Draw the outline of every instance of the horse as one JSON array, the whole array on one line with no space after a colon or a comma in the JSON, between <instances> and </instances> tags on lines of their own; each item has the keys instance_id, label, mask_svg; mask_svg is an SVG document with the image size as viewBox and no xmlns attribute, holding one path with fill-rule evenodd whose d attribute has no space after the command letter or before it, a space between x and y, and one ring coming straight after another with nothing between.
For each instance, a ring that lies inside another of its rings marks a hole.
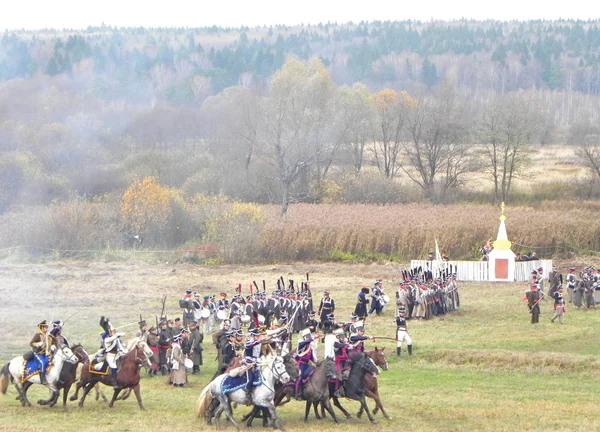
<instances>
[{"instance_id":1,"label":"horse","mask_svg":"<svg viewBox=\"0 0 600 432\"><path fill-rule=\"evenodd\" d=\"M203 390L198 400L197 409L197 418L205 417L206 411L210 405L213 398L217 398L220 404L215 413L216 425L218 429L220 426L220 416L223 411L226 416L238 430L240 428L239 424L235 421L229 404L232 402L245 405L253 405L267 408L271 417L274 428L284 430L277 416L275 406L273 401L275 393L274 386L276 381L280 381L284 383L290 382L291 378L286 370L283 357L279 356L267 357L262 361L259 362L259 369L262 382L259 386L253 387L248 398L247 393L244 389L239 389L225 395L222 389L222 384L227 375L225 374L219 376L209 383Z\"/></svg>"},{"instance_id":2,"label":"horse","mask_svg":"<svg viewBox=\"0 0 600 432\"><path fill-rule=\"evenodd\" d=\"M349 399L359 401L361 405L359 412L361 416L364 409L371 423L376 423L366 403L365 397L366 393L366 378L367 374L375 375L379 375L380 371L378 367L370 356L362 352L352 352L349 356L351 367L348 379L344 384L345 397ZM335 390L335 383L329 383L329 388L330 396L334 401L334 405L348 418L352 417L341 405L338 398L334 396ZM313 404L318 419L317 408L317 403ZM381 408L383 413L383 406Z\"/></svg>"},{"instance_id":3,"label":"horse","mask_svg":"<svg viewBox=\"0 0 600 432\"><path fill-rule=\"evenodd\" d=\"M131 350L125 356L117 372L117 382L118 388L114 390L112 398L108 406L112 408L121 390L128 389L133 389L135 395L139 406L140 410L145 410L141 397L140 390L140 377L139 368L147 358L147 354L144 347L145 343L139 342L133 346ZM69 399L72 401L77 400L79 389L84 387L83 393L78 405L81 409L84 405L85 399L90 390L99 382L108 386L113 386L112 380L109 374L99 374L90 372L90 361L89 356L82 369L80 379L76 387L76 393Z\"/></svg>"},{"instance_id":4,"label":"horse","mask_svg":"<svg viewBox=\"0 0 600 432\"><path fill-rule=\"evenodd\" d=\"M5 394L8 387L8 382L13 381L17 389L22 406L26 406L31 407L31 404L27 398L24 389L23 382L29 382L36 384L42 383L41 382L38 374L30 376L24 381L22 379L24 371L25 362L23 356L18 356L5 365L0 372L0 393ZM52 364L52 367L46 375L47 386L51 392L50 398L46 401L37 401L39 403L47 404L52 407L56 402L58 398L59 392L56 386L58 380L64 363L67 362L77 364L77 358L68 346L62 344L57 347Z\"/></svg>"},{"instance_id":5,"label":"horse","mask_svg":"<svg viewBox=\"0 0 600 432\"><path fill-rule=\"evenodd\" d=\"M392 419L385 410L381 402L378 392L378 385L377 378L371 374L365 374L364 380L365 386L365 396L375 400L376 405L373 411L373 416L380 410L386 419ZM386 371L388 370L388 363L384 352L385 348L379 349L376 347L366 354L372 359L376 366ZM361 407L356 416L360 418L364 410L361 404Z\"/></svg>"},{"instance_id":6,"label":"horse","mask_svg":"<svg viewBox=\"0 0 600 432\"><path fill-rule=\"evenodd\" d=\"M76 375L79 362L80 363L84 363L89 357L88 353L85 350L80 344L76 344L71 347L72 352L76 356L78 361L74 364L69 362L64 363L58 380L56 386L59 391L63 389L63 410L67 412L67 408L66 404L69 391L72 384L76 382ZM44 400L37 401L41 405L48 405L52 407L57 401L53 403L49 400L44 401ZM26 396L27 390L34 384L28 381L23 386L23 391Z\"/></svg>"}]
</instances>

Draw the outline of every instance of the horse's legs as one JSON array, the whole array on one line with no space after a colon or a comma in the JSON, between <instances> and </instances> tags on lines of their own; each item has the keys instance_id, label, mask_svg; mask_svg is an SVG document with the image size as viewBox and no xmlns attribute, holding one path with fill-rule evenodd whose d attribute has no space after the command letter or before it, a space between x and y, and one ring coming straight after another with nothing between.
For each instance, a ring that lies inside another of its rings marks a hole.
<instances>
[{"instance_id":1,"label":"horse's legs","mask_svg":"<svg viewBox=\"0 0 600 432\"><path fill-rule=\"evenodd\" d=\"M361 404L361 408L364 408L365 412L366 412L369 419L371 423L375 424L376 422L373 417L369 409L365 399L364 394L363 397L360 399L359 400Z\"/></svg>"},{"instance_id":2,"label":"horse's legs","mask_svg":"<svg viewBox=\"0 0 600 432\"><path fill-rule=\"evenodd\" d=\"M277 416L276 411L274 404L270 404L264 408L268 409L268 411L271 417L272 421L273 427L285 432L285 430L281 422Z\"/></svg>"},{"instance_id":3,"label":"horse's legs","mask_svg":"<svg viewBox=\"0 0 600 432\"><path fill-rule=\"evenodd\" d=\"M117 399L118 400L126 400L131 394L132 390L131 388L127 388L122 394L121 393Z\"/></svg>"},{"instance_id":4,"label":"horse's legs","mask_svg":"<svg viewBox=\"0 0 600 432\"><path fill-rule=\"evenodd\" d=\"M59 398L60 394L60 390L54 390L56 391L52 391L51 397L48 402L48 406L51 407L53 407L57 402Z\"/></svg>"},{"instance_id":5,"label":"horse's legs","mask_svg":"<svg viewBox=\"0 0 600 432\"><path fill-rule=\"evenodd\" d=\"M328 398L322 401L322 405L327 412L331 415L335 423L339 423L339 420L336 415L335 412L331 406L331 405Z\"/></svg>"},{"instance_id":6,"label":"horse's legs","mask_svg":"<svg viewBox=\"0 0 600 432\"><path fill-rule=\"evenodd\" d=\"M370 390L366 390L365 392L365 396L371 398L375 401L376 405L375 409L373 411L373 415L375 415L378 411L380 409L385 418L390 419L392 418L388 415L383 406L380 398L378 394ZM362 411L362 405L361 407L361 413Z\"/></svg>"},{"instance_id":7,"label":"horse's legs","mask_svg":"<svg viewBox=\"0 0 600 432\"><path fill-rule=\"evenodd\" d=\"M313 401L312 403L314 412L317 419L317 420L321 420L323 418L319 413L318 411L319 401Z\"/></svg>"},{"instance_id":8,"label":"horse's legs","mask_svg":"<svg viewBox=\"0 0 600 432\"><path fill-rule=\"evenodd\" d=\"M239 424L237 423L233 417L233 414L229 405L228 400L226 400L219 398L222 407L224 408L223 411L230 422L239 430L240 428ZM217 419L217 423L218 425L218 421Z\"/></svg>"},{"instance_id":9,"label":"horse's legs","mask_svg":"<svg viewBox=\"0 0 600 432\"><path fill-rule=\"evenodd\" d=\"M254 406L251 412L242 417L242 421L245 421L247 426L251 428L253 420L256 418L259 411L259 407Z\"/></svg>"},{"instance_id":10,"label":"horse's legs","mask_svg":"<svg viewBox=\"0 0 600 432\"><path fill-rule=\"evenodd\" d=\"M346 417L348 419L352 418L352 415L346 410L342 407L340 403L338 398L334 396L333 398L334 404ZM370 417L370 412L369 415Z\"/></svg>"},{"instance_id":11,"label":"horse's legs","mask_svg":"<svg viewBox=\"0 0 600 432\"><path fill-rule=\"evenodd\" d=\"M85 388L84 389L80 400L78 404L79 408L83 408L85 399L90 390L96 385L96 382L92 381L89 381L89 382L85 384Z\"/></svg>"},{"instance_id":12,"label":"horse's legs","mask_svg":"<svg viewBox=\"0 0 600 432\"><path fill-rule=\"evenodd\" d=\"M30 387L34 384L29 381L26 381L23 385L23 392L26 394L29 388ZM18 395L16 398L16 400L21 400L22 397L20 391ZM15 386L16 388L16 385ZM17 389L18 391L18 388Z\"/></svg>"},{"instance_id":13,"label":"horse's legs","mask_svg":"<svg viewBox=\"0 0 600 432\"><path fill-rule=\"evenodd\" d=\"M133 390L137 400L140 410L145 411L145 408L142 402L142 401L139 382L134 388L133 386ZM130 390L129 395L131 392Z\"/></svg>"},{"instance_id":14,"label":"horse's legs","mask_svg":"<svg viewBox=\"0 0 600 432\"><path fill-rule=\"evenodd\" d=\"M311 404L312 404L310 400L309 402L307 399L305 409L305 415L304 422L307 423L308 423L308 417L310 412Z\"/></svg>"},{"instance_id":15,"label":"horse's legs","mask_svg":"<svg viewBox=\"0 0 600 432\"><path fill-rule=\"evenodd\" d=\"M120 388L116 389L114 389L113 394L113 395L110 402L109 403L109 408L112 408L118 396L122 389Z\"/></svg>"},{"instance_id":16,"label":"horse's legs","mask_svg":"<svg viewBox=\"0 0 600 432\"><path fill-rule=\"evenodd\" d=\"M72 381L68 381L63 388L63 409L64 411L68 411L67 404L68 394L70 390L71 384L72 386Z\"/></svg>"},{"instance_id":17,"label":"horse's legs","mask_svg":"<svg viewBox=\"0 0 600 432\"><path fill-rule=\"evenodd\" d=\"M26 391L22 385L18 384L18 379L15 379L15 386L19 394L19 396L22 406L26 406L30 407L32 406L31 404L27 398Z\"/></svg>"},{"instance_id":18,"label":"horse's legs","mask_svg":"<svg viewBox=\"0 0 600 432\"><path fill-rule=\"evenodd\" d=\"M76 383L75 394L71 396L69 400L72 401L74 401L78 399L78 396L80 388L84 386L85 384L84 382L80 381Z\"/></svg>"}]
</instances>

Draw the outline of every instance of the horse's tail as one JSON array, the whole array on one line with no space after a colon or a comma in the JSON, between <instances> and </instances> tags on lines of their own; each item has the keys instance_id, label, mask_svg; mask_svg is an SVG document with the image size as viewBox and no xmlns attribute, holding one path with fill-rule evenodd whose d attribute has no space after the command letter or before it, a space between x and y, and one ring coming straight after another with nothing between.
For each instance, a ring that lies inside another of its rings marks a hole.
<instances>
[{"instance_id":1,"label":"horse's tail","mask_svg":"<svg viewBox=\"0 0 600 432\"><path fill-rule=\"evenodd\" d=\"M0 391L2 394L6 394L10 380L9 363L5 364L0 371Z\"/></svg>"},{"instance_id":2,"label":"horse's tail","mask_svg":"<svg viewBox=\"0 0 600 432\"><path fill-rule=\"evenodd\" d=\"M204 417L206 412L212 401L213 396L211 391L211 383L209 383L203 390L200 395L197 402L197 418Z\"/></svg>"}]
</instances>

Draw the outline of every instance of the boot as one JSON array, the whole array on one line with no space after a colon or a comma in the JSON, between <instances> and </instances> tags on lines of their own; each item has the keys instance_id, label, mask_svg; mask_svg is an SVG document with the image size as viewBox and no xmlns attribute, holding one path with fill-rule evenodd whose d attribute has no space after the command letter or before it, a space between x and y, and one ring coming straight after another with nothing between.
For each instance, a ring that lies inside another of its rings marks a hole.
<instances>
[{"instance_id":1,"label":"boot","mask_svg":"<svg viewBox=\"0 0 600 432\"><path fill-rule=\"evenodd\" d=\"M48 383L47 381L45 372L40 371L39 376L40 380L40 384L45 385L49 384Z\"/></svg>"},{"instance_id":2,"label":"boot","mask_svg":"<svg viewBox=\"0 0 600 432\"><path fill-rule=\"evenodd\" d=\"M412 355L412 345L407 345L408 349L408 352L409 356Z\"/></svg>"},{"instance_id":3,"label":"boot","mask_svg":"<svg viewBox=\"0 0 600 432\"><path fill-rule=\"evenodd\" d=\"M296 400L302 400L302 394L301 383L302 377L299 377L296 382L295 385L295 396L294 396Z\"/></svg>"},{"instance_id":4,"label":"boot","mask_svg":"<svg viewBox=\"0 0 600 432\"><path fill-rule=\"evenodd\" d=\"M193 370L192 374L195 375L199 374L200 370L199 369L199 365L195 365L193 366Z\"/></svg>"},{"instance_id":5,"label":"boot","mask_svg":"<svg viewBox=\"0 0 600 432\"><path fill-rule=\"evenodd\" d=\"M397 357L400 357L401 355L401 347L397 347L396 349Z\"/></svg>"},{"instance_id":6,"label":"boot","mask_svg":"<svg viewBox=\"0 0 600 432\"><path fill-rule=\"evenodd\" d=\"M112 384L114 388L114 390L120 390L120 388L117 381L117 370L111 368L110 371Z\"/></svg>"}]
</instances>

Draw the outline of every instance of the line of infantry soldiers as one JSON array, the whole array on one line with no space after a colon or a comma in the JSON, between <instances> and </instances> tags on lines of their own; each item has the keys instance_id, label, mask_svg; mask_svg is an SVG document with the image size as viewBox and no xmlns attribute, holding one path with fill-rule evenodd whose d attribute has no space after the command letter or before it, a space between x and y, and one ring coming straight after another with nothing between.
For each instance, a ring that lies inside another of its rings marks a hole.
<instances>
[{"instance_id":1,"label":"line of infantry soldiers","mask_svg":"<svg viewBox=\"0 0 600 432\"><path fill-rule=\"evenodd\" d=\"M411 270L410 272L403 272L404 278L396 292L396 303L398 307L402 307L405 312L407 319L429 319L434 316L438 316L457 310L460 306L460 299L458 287L456 280L456 274L445 273L434 279L432 272L426 271L421 275Z\"/></svg>"}]
</instances>

